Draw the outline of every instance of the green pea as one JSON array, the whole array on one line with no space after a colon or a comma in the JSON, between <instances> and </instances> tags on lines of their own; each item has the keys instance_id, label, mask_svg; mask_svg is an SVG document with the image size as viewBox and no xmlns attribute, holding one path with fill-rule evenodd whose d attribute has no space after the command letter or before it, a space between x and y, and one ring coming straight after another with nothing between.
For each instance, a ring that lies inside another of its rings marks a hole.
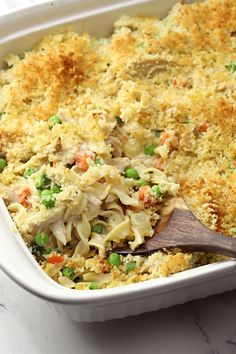
<instances>
[{"instance_id":1,"label":"green pea","mask_svg":"<svg viewBox=\"0 0 236 354\"><path fill-rule=\"evenodd\" d=\"M126 274L130 273L129 272L134 270L136 266L136 262L135 261L131 261L127 263L126 266Z\"/></svg>"},{"instance_id":2,"label":"green pea","mask_svg":"<svg viewBox=\"0 0 236 354\"><path fill-rule=\"evenodd\" d=\"M139 179L139 175L137 170L133 168L128 168L127 170L126 168L125 174L124 174L126 178Z\"/></svg>"},{"instance_id":3,"label":"green pea","mask_svg":"<svg viewBox=\"0 0 236 354\"><path fill-rule=\"evenodd\" d=\"M2 158L0 158L0 172L2 172L6 166L7 164L6 159Z\"/></svg>"},{"instance_id":4,"label":"green pea","mask_svg":"<svg viewBox=\"0 0 236 354\"><path fill-rule=\"evenodd\" d=\"M47 177L45 173L42 174L38 176L37 177L35 182L36 184L36 188L41 189L48 189L51 185L51 180Z\"/></svg>"},{"instance_id":5,"label":"green pea","mask_svg":"<svg viewBox=\"0 0 236 354\"><path fill-rule=\"evenodd\" d=\"M163 192L162 194L160 187L158 185L154 185L151 189L155 196L155 197L159 198L158 197L162 196Z\"/></svg>"},{"instance_id":6,"label":"green pea","mask_svg":"<svg viewBox=\"0 0 236 354\"><path fill-rule=\"evenodd\" d=\"M236 63L232 62L228 63L230 64L225 65L225 68L232 73L234 73L236 70Z\"/></svg>"},{"instance_id":7,"label":"green pea","mask_svg":"<svg viewBox=\"0 0 236 354\"><path fill-rule=\"evenodd\" d=\"M37 233L35 237L35 242L38 246L43 247L47 245L49 241L49 236L48 234L44 232L39 232L41 233Z\"/></svg>"},{"instance_id":8,"label":"green pea","mask_svg":"<svg viewBox=\"0 0 236 354\"><path fill-rule=\"evenodd\" d=\"M115 253L111 253L108 258L108 263L109 261L110 265L115 266L119 266L121 262L121 259L119 254Z\"/></svg>"},{"instance_id":9,"label":"green pea","mask_svg":"<svg viewBox=\"0 0 236 354\"><path fill-rule=\"evenodd\" d=\"M147 155L151 156L155 155L155 150L156 146L154 145L149 145L144 147L144 151L145 155Z\"/></svg>"},{"instance_id":10,"label":"green pea","mask_svg":"<svg viewBox=\"0 0 236 354\"><path fill-rule=\"evenodd\" d=\"M149 182L145 180L141 179L137 181L138 188L139 187L145 186L150 184L149 183Z\"/></svg>"},{"instance_id":11,"label":"green pea","mask_svg":"<svg viewBox=\"0 0 236 354\"><path fill-rule=\"evenodd\" d=\"M94 232L98 234L102 234L103 232L103 225L101 224L95 224L97 225L93 225L91 228L91 232Z\"/></svg>"},{"instance_id":12,"label":"green pea","mask_svg":"<svg viewBox=\"0 0 236 354\"><path fill-rule=\"evenodd\" d=\"M123 122L121 118L118 116L116 116L116 118L117 124L121 124Z\"/></svg>"},{"instance_id":13,"label":"green pea","mask_svg":"<svg viewBox=\"0 0 236 354\"><path fill-rule=\"evenodd\" d=\"M76 271L72 268L66 267L62 270L62 274L65 278L66 277L70 279L73 279L75 272Z\"/></svg>"},{"instance_id":14,"label":"green pea","mask_svg":"<svg viewBox=\"0 0 236 354\"><path fill-rule=\"evenodd\" d=\"M55 205L55 198L51 195L45 195L45 193L41 199L41 204L42 204L48 209L50 209L54 207ZM44 190L43 192L45 192ZM51 192L50 190L49 192Z\"/></svg>"},{"instance_id":15,"label":"green pea","mask_svg":"<svg viewBox=\"0 0 236 354\"><path fill-rule=\"evenodd\" d=\"M89 290L95 290L99 289L99 285L95 282L91 282L89 285Z\"/></svg>"},{"instance_id":16,"label":"green pea","mask_svg":"<svg viewBox=\"0 0 236 354\"><path fill-rule=\"evenodd\" d=\"M61 187L59 185L55 184L51 186L51 190L53 194L57 194L61 192Z\"/></svg>"},{"instance_id":17,"label":"green pea","mask_svg":"<svg viewBox=\"0 0 236 354\"><path fill-rule=\"evenodd\" d=\"M27 179L28 178L37 171L37 169L33 167L28 167L30 168L26 168L23 174L23 177Z\"/></svg>"},{"instance_id":18,"label":"green pea","mask_svg":"<svg viewBox=\"0 0 236 354\"><path fill-rule=\"evenodd\" d=\"M62 124L62 122L59 116L58 115L54 115L49 118L49 122L52 123L49 128L52 129L53 126L58 124Z\"/></svg>"},{"instance_id":19,"label":"green pea","mask_svg":"<svg viewBox=\"0 0 236 354\"><path fill-rule=\"evenodd\" d=\"M96 165L101 165L102 163L101 159L97 157L96 157L94 161Z\"/></svg>"},{"instance_id":20,"label":"green pea","mask_svg":"<svg viewBox=\"0 0 236 354\"><path fill-rule=\"evenodd\" d=\"M53 191L48 189L44 189L46 190L42 190L40 194L42 196L40 197L45 197L52 196L53 195Z\"/></svg>"}]
</instances>

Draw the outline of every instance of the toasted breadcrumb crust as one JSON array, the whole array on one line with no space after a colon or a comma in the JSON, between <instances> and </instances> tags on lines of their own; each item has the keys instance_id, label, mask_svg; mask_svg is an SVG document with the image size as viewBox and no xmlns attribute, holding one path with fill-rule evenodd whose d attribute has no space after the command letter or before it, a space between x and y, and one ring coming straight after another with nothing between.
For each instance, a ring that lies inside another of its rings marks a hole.
<instances>
[{"instance_id":1,"label":"toasted breadcrumb crust","mask_svg":"<svg viewBox=\"0 0 236 354\"><path fill-rule=\"evenodd\" d=\"M212 229L233 237L236 219L236 71L228 69L231 62L236 64L236 0L209 0L189 5L177 3L163 21L155 17L135 17L123 16L115 23L113 34L107 38L96 39L86 34L82 36L72 32L46 36L30 51L20 56L10 54L6 59L8 68L0 72L0 154L7 159L7 166L1 174L0 181L1 194L6 198L6 190L23 172L29 160L31 165L40 166L44 163L54 165L56 182L63 186L69 178L74 183L73 177L64 166L64 160L72 162L77 147L89 142L93 144L93 150L105 158L111 156L112 146L106 141L115 127L115 117L119 116L124 124L122 131L117 131L116 136L120 142L122 151L126 149L126 143L133 139L142 147L150 141L150 131L173 131L175 135L169 155L163 148L159 150L160 157L164 159L165 174L180 184L180 192L189 207L199 220ZM123 258L121 267L111 267L107 260L97 255L87 259L80 257L76 260L66 259L63 265L45 265L45 271L57 281L66 286L78 289L87 289L90 281L99 281L99 274L107 274L99 286L103 288L123 285L171 274L222 259L218 256L186 253L176 252L159 252L149 257L128 256L128 260L135 261L138 266L127 275L124 270L127 259ZM65 265L76 269L78 277L87 274L82 281L72 284L59 273ZM48 130L48 117L61 112L63 124ZM30 240L30 233L26 226L23 238ZM88 184L92 174L80 183Z\"/></svg>"}]
</instances>

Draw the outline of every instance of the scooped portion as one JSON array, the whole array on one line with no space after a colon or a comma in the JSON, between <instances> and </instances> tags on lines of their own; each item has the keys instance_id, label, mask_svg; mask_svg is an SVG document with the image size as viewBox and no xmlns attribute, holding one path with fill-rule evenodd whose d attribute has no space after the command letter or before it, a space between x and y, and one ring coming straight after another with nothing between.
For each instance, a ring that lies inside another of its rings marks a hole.
<instances>
[{"instance_id":1,"label":"scooped portion","mask_svg":"<svg viewBox=\"0 0 236 354\"><path fill-rule=\"evenodd\" d=\"M236 102L235 89L236 67L236 4L231 1L211 0L191 5L176 4L165 19L122 16L114 25L114 31L110 37L97 39L86 34L82 36L72 32L46 36L29 51L20 55L9 54L6 59L7 68L0 72L0 191L21 234L33 255L47 274L62 285L70 288L91 290L124 285L169 275L218 260L221 257L208 254L162 250L148 257L130 255L123 257L112 251L117 247L128 245L134 250L153 235L162 207L172 197L182 194L197 217L211 229L236 237Z\"/></svg>"}]
</instances>

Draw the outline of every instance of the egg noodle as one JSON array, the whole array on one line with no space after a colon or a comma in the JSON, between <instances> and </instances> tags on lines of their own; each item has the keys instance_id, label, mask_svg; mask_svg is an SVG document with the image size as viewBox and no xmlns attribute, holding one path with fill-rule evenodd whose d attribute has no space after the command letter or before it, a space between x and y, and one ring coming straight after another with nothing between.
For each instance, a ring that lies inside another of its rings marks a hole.
<instances>
[{"instance_id":1,"label":"egg noodle","mask_svg":"<svg viewBox=\"0 0 236 354\"><path fill-rule=\"evenodd\" d=\"M133 250L152 237L163 206L172 198L181 194L197 217L210 228L232 236L236 234L236 2L228 0L210 0L190 5L176 4L165 19L122 16L114 25L112 36L98 39L85 34L81 36L71 31L44 37L32 50L19 55L9 54L6 59L6 66L0 73L0 190L19 231L33 255L47 274L62 285L76 289L98 289L128 284L168 275L222 259L216 255L163 250L148 256L120 256L114 251L118 247L128 246Z\"/></svg>"}]
</instances>

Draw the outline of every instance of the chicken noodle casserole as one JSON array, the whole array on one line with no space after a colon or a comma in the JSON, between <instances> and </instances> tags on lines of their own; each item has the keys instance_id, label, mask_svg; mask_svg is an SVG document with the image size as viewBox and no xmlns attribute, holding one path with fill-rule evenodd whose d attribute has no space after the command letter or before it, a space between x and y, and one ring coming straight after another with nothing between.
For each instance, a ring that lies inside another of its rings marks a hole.
<instances>
[{"instance_id":1,"label":"chicken noodle casserole","mask_svg":"<svg viewBox=\"0 0 236 354\"><path fill-rule=\"evenodd\" d=\"M114 25L114 32L110 37L97 39L85 34L81 36L72 32L46 36L32 50L21 55L7 55L6 68L0 72L0 183L1 193L14 220L29 249L48 275L64 286L77 289L97 289L123 285L168 275L220 259L209 254L162 250L149 256L120 256L112 251L117 247L129 245L134 250L153 234L162 205L172 197L181 194L197 217L210 228L232 236L236 235L236 51L236 2L228 0L211 0L190 5L176 4L165 19L122 16Z\"/></svg>"}]
</instances>

